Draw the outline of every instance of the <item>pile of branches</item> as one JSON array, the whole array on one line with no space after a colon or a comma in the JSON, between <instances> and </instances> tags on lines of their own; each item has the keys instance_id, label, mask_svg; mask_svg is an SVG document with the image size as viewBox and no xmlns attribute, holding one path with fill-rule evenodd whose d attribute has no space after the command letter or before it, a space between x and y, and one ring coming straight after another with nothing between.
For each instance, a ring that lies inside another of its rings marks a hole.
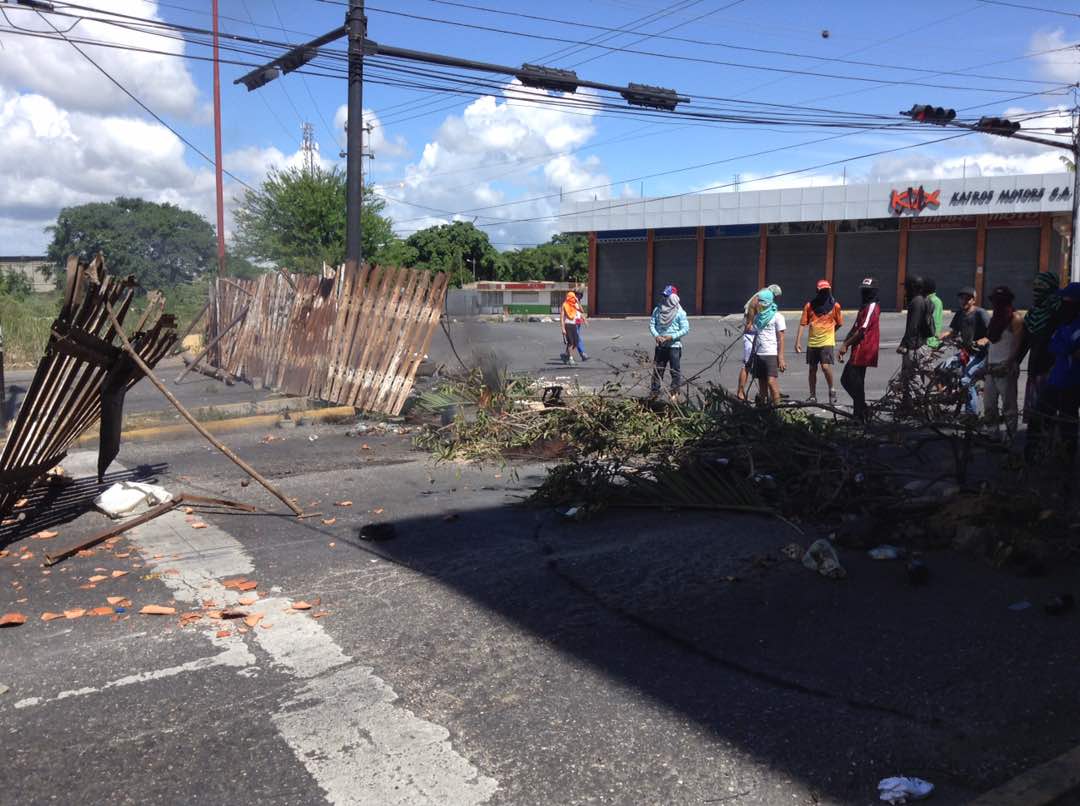
<instances>
[{"instance_id":1,"label":"pile of branches","mask_svg":"<svg viewBox=\"0 0 1080 806\"><path fill-rule=\"evenodd\" d=\"M844 505L853 494L862 497L886 494L868 479L884 477L869 470L876 465L857 427L842 420L814 418L797 409L760 408L735 399L720 387L706 386L687 403L671 404L624 396L614 383L595 393L574 394L557 405L542 406L526 382L490 391L474 375L442 387L421 403L432 408L456 399L470 407L446 425L429 427L417 438L418 446L431 450L438 460L459 460L477 463L515 459L560 459L534 494L534 500L552 504L585 506L589 509L612 505L764 511L801 517L821 516Z\"/></svg>"}]
</instances>

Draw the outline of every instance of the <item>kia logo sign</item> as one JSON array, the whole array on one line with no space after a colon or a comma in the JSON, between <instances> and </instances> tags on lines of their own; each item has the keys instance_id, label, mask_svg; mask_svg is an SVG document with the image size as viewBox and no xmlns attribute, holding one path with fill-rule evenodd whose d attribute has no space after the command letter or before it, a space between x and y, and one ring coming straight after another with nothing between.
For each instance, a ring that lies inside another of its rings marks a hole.
<instances>
[{"instance_id":1,"label":"kia logo sign","mask_svg":"<svg viewBox=\"0 0 1080 806\"><path fill-rule=\"evenodd\" d=\"M910 187L903 191L892 190L890 195L889 208L890 214L898 216L902 215L906 212L916 215L928 208L938 208L940 204L940 190L936 190L931 193L925 191L921 185L917 188Z\"/></svg>"}]
</instances>

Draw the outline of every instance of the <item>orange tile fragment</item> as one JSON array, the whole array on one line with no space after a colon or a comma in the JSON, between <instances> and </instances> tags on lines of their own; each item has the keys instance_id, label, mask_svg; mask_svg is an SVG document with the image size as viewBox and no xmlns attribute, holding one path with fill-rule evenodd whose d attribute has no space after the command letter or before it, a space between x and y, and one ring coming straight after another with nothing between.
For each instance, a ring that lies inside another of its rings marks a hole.
<instances>
[{"instance_id":1,"label":"orange tile fragment","mask_svg":"<svg viewBox=\"0 0 1080 806\"><path fill-rule=\"evenodd\" d=\"M174 615L176 611L175 607L171 607L156 605L145 605L139 610L140 614L155 615Z\"/></svg>"},{"instance_id":2,"label":"orange tile fragment","mask_svg":"<svg viewBox=\"0 0 1080 806\"><path fill-rule=\"evenodd\" d=\"M24 625L27 619L23 613L11 612L0 616L0 627L6 627Z\"/></svg>"}]
</instances>

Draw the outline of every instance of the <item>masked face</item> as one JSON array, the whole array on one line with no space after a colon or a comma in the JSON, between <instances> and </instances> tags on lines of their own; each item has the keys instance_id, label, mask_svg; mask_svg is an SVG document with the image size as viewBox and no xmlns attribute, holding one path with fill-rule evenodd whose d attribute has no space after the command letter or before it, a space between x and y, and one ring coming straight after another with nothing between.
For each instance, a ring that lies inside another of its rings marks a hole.
<instances>
[{"instance_id":1,"label":"masked face","mask_svg":"<svg viewBox=\"0 0 1080 806\"><path fill-rule=\"evenodd\" d=\"M958 297L960 304L961 308L965 311L970 311L974 304L974 298L970 296L965 295L961 295Z\"/></svg>"}]
</instances>

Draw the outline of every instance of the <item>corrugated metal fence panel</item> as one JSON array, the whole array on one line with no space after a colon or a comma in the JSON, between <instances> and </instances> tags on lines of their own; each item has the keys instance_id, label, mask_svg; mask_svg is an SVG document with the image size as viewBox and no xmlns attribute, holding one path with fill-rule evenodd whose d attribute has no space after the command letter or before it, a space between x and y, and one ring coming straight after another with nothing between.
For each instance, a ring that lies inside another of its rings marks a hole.
<instances>
[{"instance_id":1,"label":"corrugated metal fence panel","mask_svg":"<svg viewBox=\"0 0 1080 806\"><path fill-rule=\"evenodd\" d=\"M760 240L754 225L752 237L721 237L705 239L704 274L704 314L711 315L741 313L744 304L757 290Z\"/></svg>"},{"instance_id":2,"label":"corrugated metal fence panel","mask_svg":"<svg viewBox=\"0 0 1080 806\"><path fill-rule=\"evenodd\" d=\"M654 304L658 301L663 288L670 284L677 286L682 306L689 315L695 315L699 313L696 308L696 262L697 248L696 239L658 239L654 242L654 262L653 299Z\"/></svg>"},{"instance_id":3,"label":"corrugated metal fence panel","mask_svg":"<svg viewBox=\"0 0 1080 806\"><path fill-rule=\"evenodd\" d=\"M982 303L989 308L989 296L994 287L1000 285L1008 285L1016 296L1015 307L1028 309L1032 301L1032 282L1038 270L1040 234L1039 228L990 228L987 232L987 244L984 283L985 298Z\"/></svg>"},{"instance_id":4,"label":"corrugated metal fence panel","mask_svg":"<svg viewBox=\"0 0 1080 806\"><path fill-rule=\"evenodd\" d=\"M960 287L973 285L975 277L976 243L976 229L969 228L948 230L912 230L909 235L907 276L932 277L936 282L938 295L941 299L946 310L955 310L957 303L957 292Z\"/></svg>"},{"instance_id":5,"label":"corrugated metal fence panel","mask_svg":"<svg viewBox=\"0 0 1080 806\"><path fill-rule=\"evenodd\" d=\"M597 288L595 296L598 303L598 313L605 315L639 315L646 313L644 296L646 272L646 244L644 240L620 242L597 242Z\"/></svg>"},{"instance_id":6,"label":"corrugated metal fence panel","mask_svg":"<svg viewBox=\"0 0 1080 806\"><path fill-rule=\"evenodd\" d=\"M766 284L779 284L783 292L781 307L786 309L798 307L793 302L803 300L814 294L816 282L825 276L826 234L800 234L796 235L769 235L767 243L767 259Z\"/></svg>"},{"instance_id":7,"label":"corrugated metal fence panel","mask_svg":"<svg viewBox=\"0 0 1080 806\"><path fill-rule=\"evenodd\" d=\"M879 289L879 299L883 310L893 310L897 307L896 287L899 241L899 233L895 231L879 232L837 233L833 285L835 298L846 308L857 309L861 303L860 283L864 278L871 277L877 282Z\"/></svg>"},{"instance_id":8,"label":"corrugated metal fence panel","mask_svg":"<svg viewBox=\"0 0 1080 806\"><path fill-rule=\"evenodd\" d=\"M395 415L403 406L443 310L448 282L445 275L414 270L365 266L355 271L327 270L324 277L268 275L241 283L219 279L212 292L223 311L243 310L242 304L250 305L242 323L222 340L221 355L230 357L225 371L248 380L259 378L278 390ZM220 314L212 318L212 328L229 324Z\"/></svg>"}]
</instances>

